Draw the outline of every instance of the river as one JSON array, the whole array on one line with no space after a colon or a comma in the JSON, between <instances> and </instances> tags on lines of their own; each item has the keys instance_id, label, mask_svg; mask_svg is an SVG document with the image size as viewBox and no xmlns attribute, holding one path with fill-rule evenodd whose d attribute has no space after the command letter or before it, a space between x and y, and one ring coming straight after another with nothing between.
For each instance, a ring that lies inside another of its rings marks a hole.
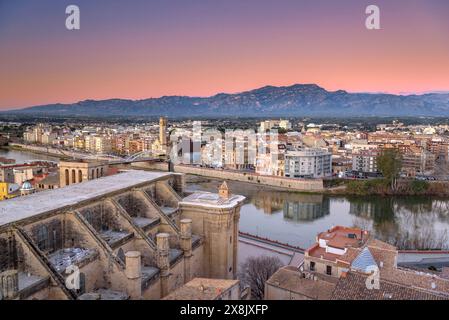
<instances>
[{"instance_id":1,"label":"river","mask_svg":"<svg viewBox=\"0 0 449 320\"><path fill-rule=\"evenodd\" d=\"M35 160L39 160L52 161L59 162L59 158L48 155L35 153L27 151L0 148L0 157L4 157L10 159L15 159L17 164L20 164L25 162L29 162Z\"/></svg>"},{"instance_id":2,"label":"river","mask_svg":"<svg viewBox=\"0 0 449 320\"><path fill-rule=\"evenodd\" d=\"M255 185L240 182L228 181L228 185L232 193L246 196L247 198L241 210L240 227L241 231L306 248L313 244L318 233L326 230L336 225L355 226L370 230L376 238L397 246L401 249L436 249L449 248L449 198L441 199L429 197L354 197L332 196L317 194L305 194L275 190ZM219 180L188 176L186 188L190 192L198 190L216 192L221 182Z\"/></svg>"}]
</instances>

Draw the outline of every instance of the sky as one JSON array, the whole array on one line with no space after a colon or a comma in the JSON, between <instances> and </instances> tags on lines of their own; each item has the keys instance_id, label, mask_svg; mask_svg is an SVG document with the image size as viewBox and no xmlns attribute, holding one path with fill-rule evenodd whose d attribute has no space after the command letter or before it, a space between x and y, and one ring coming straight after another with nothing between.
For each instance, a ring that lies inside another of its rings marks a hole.
<instances>
[{"instance_id":1,"label":"sky","mask_svg":"<svg viewBox=\"0 0 449 320\"><path fill-rule=\"evenodd\" d=\"M234 93L269 85L283 86L298 83L315 83L329 90L343 89L352 92L422 93L432 91L449 91L449 0L175 0L0 0L0 109L4 110L51 103L70 103L82 100L115 98L142 99L167 95L207 96L223 92ZM381 30L369 30L365 28L366 6L374 4L380 8ZM71 4L79 5L81 25L80 30L66 30L66 7Z\"/></svg>"}]
</instances>

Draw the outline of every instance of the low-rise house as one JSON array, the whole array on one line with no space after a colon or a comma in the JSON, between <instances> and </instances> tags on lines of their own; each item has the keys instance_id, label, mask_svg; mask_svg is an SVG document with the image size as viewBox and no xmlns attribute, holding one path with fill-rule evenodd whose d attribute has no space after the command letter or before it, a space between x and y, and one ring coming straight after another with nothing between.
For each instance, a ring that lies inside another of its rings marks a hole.
<instances>
[{"instance_id":1,"label":"low-rise house","mask_svg":"<svg viewBox=\"0 0 449 320\"><path fill-rule=\"evenodd\" d=\"M397 263L398 252L397 248L382 241L373 238L367 231L356 228L338 226L319 234L315 245L305 251L304 264L297 268L281 268L266 282L265 299L300 299L365 300L400 300L404 299L429 300L449 299L449 279L441 275L399 267Z\"/></svg>"}]
</instances>

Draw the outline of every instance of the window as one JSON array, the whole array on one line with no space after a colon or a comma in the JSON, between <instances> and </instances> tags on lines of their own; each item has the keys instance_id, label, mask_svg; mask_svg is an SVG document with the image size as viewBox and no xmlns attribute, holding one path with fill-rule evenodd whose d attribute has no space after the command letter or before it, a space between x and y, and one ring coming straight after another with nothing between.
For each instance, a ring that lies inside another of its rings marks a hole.
<instances>
[{"instance_id":1,"label":"window","mask_svg":"<svg viewBox=\"0 0 449 320\"><path fill-rule=\"evenodd\" d=\"M52 231L52 237L51 241L52 239L51 247L53 251L56 251L57 249L57 243L58 241L57 232L54 228Z\"/></svg>"},{"instance_id":2,"label":"window","mask_svg":"<svg viewBox=\"0 0 449 320\"><path fill-rule=\"evenodd\" d=\"M40 250L45 251L48 249L49 245L49 238L48 229L44 224L42 227L41 225L37 231L37 237L36 235L37 241L37 246L38 246Z\"/></svg>"},{"instance_id":3,"label":"window","mask_svg":"<svg viewBox=\"0 0 449 320\"><path fill-rule=\"evenodd\" d=\"M310 264L310 271L315 271L315 262L311 261Z\"/></svg>"},{"instance_id":4,"label":"window","mask_svg":"<svg viewBox=\"0 0 449 320\"><path fill-rule=\"evenodd\" d=\"M332 275L332 267L330 266L326 266L326 274L328 275Z\"/></svg>"},{"instance_id":5,"label":"window","mask_svg":"<svg viewBox=\"0 0 449 320\"><path fill-rule=\"evenodd\" d=\"M89 224L93 225L94 224L93 213L91 211L87 211L84 216L86 220L87 220Z\"/></svg>"}]
</instances>

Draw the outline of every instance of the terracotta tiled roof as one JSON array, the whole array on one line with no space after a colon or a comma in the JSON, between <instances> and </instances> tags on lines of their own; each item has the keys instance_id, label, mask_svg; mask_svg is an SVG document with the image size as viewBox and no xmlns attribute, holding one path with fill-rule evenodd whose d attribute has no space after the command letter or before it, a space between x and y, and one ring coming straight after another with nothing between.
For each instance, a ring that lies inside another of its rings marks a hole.
<instances>
[{"instance_id":1,"label":"terracotta tiled roof","mask_svg":"<svg viewBox=\"0 0 449 320\"><path fill-rule=\"evenodd\" d=\"M216 299L225 292L233 287L239 285L239 280L212 279L206 278L195 278L174 291L168 295L162 300L212 300Z\"/></svg>"},{"instance_id":2,"label":"terracotta tiled roof","mask_svg":"<svg viewBox=\"0 0 449 320\"><path fill-rule=\"evenodd\" d=\"M444 278L438 277L437 275L428 273L420 272L412 270L399 268L394 268L390 269L380 269L380 275L381 279L392 282L400 284L405 286L419 288L435 292L439 292L448 296L449 296L449 280Z\"/></svg>"},{"instance_id":3,"label":"terracotta tiled roof","mask_svg":"<svg viewBox=\"0 0 449 320\"><path fill-rule=\"evenodd\" d=\"M325 249L320 247L317 245L307 250L309 256L321 259L323 259L336 262L337 260L341 258L341 256L336 254L326 252L326 250Z\"/></svg>"},{"instance_id":4,"label":"terracotta tiled roof","mask_svg":"<svg viewBox=\"0 0 449 320\"><path fill-rule=\"evenodd\" d=\"M385 250L396 251L397 251L397 248L394 246L382 241L378 240L374 238L370 238L367 243L367 246Z\"/></svg>"},{"instance_id":5,"label":"terracotta tiled roof","mask_svg":"<svg viewBox=\"0 0 449 320\"><path fill-rule=\"evenodd\" d=\"M354 272L348 272L345 276L340 278L331 296L331 300L441 300L446 298L438 294L402 285L381 279L379 289L368 289L366 285L367 275Z\"/></svg>"},{"instance_id":6,"label":"terracotta tiled roof","mask_svg":"<svg viewBox=\"0 0 449 320\"><path fill-rule=\"evenodd\" d=\"M328 246L341 249L346 249L346 252L342 255L326 252L326 249L320 247L318 242L308 249L307 252L309 256L339 263L343 266L347 267L358 255L369 239L369 233L357 228L352 228L340 226L336 226L327 231L318 234L318 238L326 241ZM355 235L352 237L349 235Z\"/></svg>"},{"instance_id":7,"label":"terracotta tiled roof","mask_svg":"<svg viewBox=\"0 0 449 320\"><path fill-rule=\"evenodd\" d=\"M299 272L297 268L289 267L285 267L278 270L267 282L267 284L287 290L314 300L326 300L330 299L333 290L338 280L337 278L316 273L310 273L310 275L314 275L316 279L309 278L305 278L301 272Z\"/></svg>"}]
</instances>

